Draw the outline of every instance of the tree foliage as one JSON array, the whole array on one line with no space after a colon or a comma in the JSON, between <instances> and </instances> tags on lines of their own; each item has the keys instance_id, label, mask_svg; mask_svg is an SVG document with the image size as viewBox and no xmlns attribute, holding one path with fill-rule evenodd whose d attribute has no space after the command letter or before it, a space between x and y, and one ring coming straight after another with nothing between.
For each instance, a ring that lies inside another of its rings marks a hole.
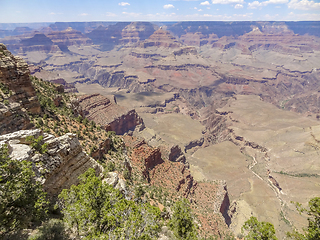
<instances>
[{"instance_id":1,"label":"tree foliage","mask_svg":"<svg viewBox=\"0 0 320 240\"><path fill-rule=\"evenodd\" d=\"M268 222L259 222L256 217L251 216L250 219L245 222L242 228L243 231L247 231L247 233L245 237L246 240L277 240L277 238L275 235L275 230L273 224L272 224Z\"/></svg>"},{"instance_id":2,"label":"tree foliage","mask_svg":"<svg viewBox=\"0 0 320 240\"><path fill-rule=\"evenodd\" d=\"M316 240L320 239L320 197L315 197L310 200L308 204L308 209L302 207L301 203L296 203L297 210L301 213L306 212L308 216L308 227L303 229L303 233L300 233L296 231L291 232L287 233L287 236L293 239L300 240Z\"/></svg>"},{"instance_id":3,"label":"tree foliage","mask_svg":"<svg viewBox=\"0 0 320 240\"><path fill-rule=\"evenodd\" d=\"M48 143L43 143L43 136L38 136L40 137L36 138L33 136L28 136L27 138L26 136L26 141L30 142L30 146L37 151L42 154L47 152L48 151L47 149Z\"/></svg>"},{"instance_id":4,"label":"tree foliage","mask_svg":"<svg viewBox=\"0 0 320 240\"><path fill-rule=\"evenodd\" d=\"M40 228L39 226L37 233L29 237L28 240L65 240L69 239L68 234L66 233L64 224L61 220L55 219L50 219L49 221L44 223Z\"/></svg>"},{"instance_id":5,"label":"tree foliage","mask_svg":"<svg viewBox=\"0 0 320 240\"><path fill-rule=\"evenodd\" d=\"M47 215L48 203L46 200L46 194L42 189L42 185L34 180L34 173L32 170L30 162L13 160L8 157L8 148L5 146L0 148L0 236L2 235L9 234L20 229L27 227L33 222L39 221Z\"/></svg>"},{"instance_id":6,"label":"tree foliage","mask_svg":"<svg viewBox=\"0 0 320 240\"><path fill-rule=\"evenodd\" d=\"M115 189L111 186L102 182L100 178L96 177L94 169L90 169L80 177L80 184L76 186L73 185L70 189L63 190L59 197L63 203L62 212L64 215L64 220L69 228L79 237L86 239L151 239L157 236L161 226L160 221L160 213L159 209L154 207L149 204L136 204L132 201L125 199L119 190Z\"/></svg>"},{"instance_id":7,"label":"tree foliage","mask_svg":"<svg viewBox=\"0 0 320 240\"><path fill-rule=\"evenodd\" d=\"M173 214L170 221L169 222L169 226L178 240L179 239L197 239L197 228L195 224L194 223L191 211L191 209L187 200L183 199L184 200L178 201L176 202L173 207Z\"/></svg>"}]
</instances>

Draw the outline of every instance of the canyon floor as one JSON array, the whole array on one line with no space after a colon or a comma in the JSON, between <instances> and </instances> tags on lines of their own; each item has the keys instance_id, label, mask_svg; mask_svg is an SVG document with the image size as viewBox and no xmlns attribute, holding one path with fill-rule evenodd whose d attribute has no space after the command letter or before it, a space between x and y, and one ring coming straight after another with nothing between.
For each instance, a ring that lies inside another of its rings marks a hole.
<instances>
[{"instance_id":1,"label":"canyon floor","mask_svg":"<svg viewBox=\"0 0 320 240\"><path fill-rule=\"evenodd\" d=\"M226 116L232 137L229 141L225 141L205 147L197 147L186 151L186 158L190 165L191 172L197 181L205 181L226 180L230 201L230 210L234 211L230 228L237 234L241 233L241 227L250 216L259 216L260 220L273 223L277 230L277 234L281 239L294 226L300 228L306 225L306 216L302 216L296 211L295 206L291 201L298 202L306 205L310 198L316 196L320 190L319 170L320 166L318 159L319 152L320 126L319 121L280 109L269 103L264 102L257 96L238 95L228 101L226 106L216 110ZM143 119L146 127L139 135L156 145L164 141L168 144L177 144L183 149L192 141L200 140L203 136L204 126L186 114L172 112L148 113L143 106L164 102L166 98L171 98L170 94L153 94L147 95L122 93L120 98L116 98L118 104L127 107L134 107ZM81 92L88 88L87 93L93 93L89 86L77 88ZM104 91L98 92L107 96L112 92Z\"/></svg>"}]
</instances>

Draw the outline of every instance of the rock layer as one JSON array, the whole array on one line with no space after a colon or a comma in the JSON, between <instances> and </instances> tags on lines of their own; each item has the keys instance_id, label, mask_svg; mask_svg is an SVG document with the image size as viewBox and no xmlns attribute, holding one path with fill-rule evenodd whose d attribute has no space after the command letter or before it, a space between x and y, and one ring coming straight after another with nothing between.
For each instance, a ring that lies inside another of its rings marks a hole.
<instances>
[{"instance_id":1,"label":"rock layer","mask_svg":"<svg viewBox=\"0 0 320 240\"><path fill-rule=\"evenodd\" d=\"M20 103L22 107L26 109L29 112L35 114L39 114L41 110L36 94L29 77L30 72L27 65L25 61L18 57L13 56L6 48L3 44L0 44L0 82L8 88L12 93L10 97L9 96L9 101L16 102Z\"/></svg>"},{"instance_id":2,"label":"rock layer","mask_svg":"<svg viewBox=\"0 0 320 240\"><path fill-rule=\"evenodd\" d=\"M98 94L94 94L92 95L84 95L79 97L78 100L83 112L84 116L98 124L99 124L107 131L113 131L117 134L124 134L130 130L134 130L137 125L143 125L143 120L139 116L134 109L130 110L120 106L115 103L111 102L108 98Z\"/></svg>"}]
</instances>

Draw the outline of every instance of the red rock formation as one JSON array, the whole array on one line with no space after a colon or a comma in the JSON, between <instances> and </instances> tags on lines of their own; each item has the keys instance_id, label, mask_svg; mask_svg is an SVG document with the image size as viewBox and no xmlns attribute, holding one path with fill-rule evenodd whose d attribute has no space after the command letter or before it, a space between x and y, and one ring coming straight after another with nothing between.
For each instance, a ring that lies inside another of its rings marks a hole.
<instances>
[{"instance_id":1,"label":"red rock formation","mask_svg":"<svg viewBox=\"0 0 320 240\"><path fill-rule=\"evenodd\" d=\"M182 45L175 37L170 34L170 32L160 29L156 31L148 38L148 39L140 44L140 47L146 48L149 47L158 47L177 48L182 46Z\"/></svg>"},{"instance_id":2,"label":"red rock formation","mask_svg":"<svg viewBox=\"0 0 320 240\"><path fill-rule=\"evenodd\" d=\"M134 130L137 125L143 124L143 120L139 117L135 110L129 110L116 104L112 102L107 98L103 96L98 94L92 95L84 95L79 97L78 100L83 112L84 116L100 125L107 131L113 131L117 134L124 134L130 130Z\"/></svg>"},{"instance_id":3,"label":"red rock formation","mask_svg":"<svg viewBox=\"0 0 320 240\"><path fill-rule=\"evenodd\" d=\"M214 234L218 234L219 231L224 231L228 228L226 223L231 218L223 219L229 216L225 214L228 209L229 198L225 187L225 183L219 182L215 183L205 182L199 183L194 180L192 175L186 165L180 162L172 162L162 156L158 148L154 148L147 145L143 139L139 139L127 135L124 138L125 144L131 153L130 157L131 161L132 171L133 175L143 176L151 185L160 187L176 198L185 197L189 200L193 209L201 225L200 230L204 237L207 233Z\"/></svg>"},{"instance_id":4,"label":"red rock formation","mask_svg":"<svg viewBox=\"0 0 320 240\"><path fill-rule=\"evenodd\" d=\"M92 157L96 160L98 160L96 159L102 160L104 156L108 151L111 147L111 140L110 138L106 138L106 139L99 143L99 145L98 149L93 151L90 155Z\"/></svg>"},{"instance_id":5,"label":"red rock formation","mask_svg":"<svg viewBox=\"0 0 320 240\"><path fill-rule=\"evenodd\" d=\"M153 148L149 146L146 144L142 144L141 146L134 148L132 153L131 156L131 161L133 165L135 165L136 169L139 169L143 177L149 182L151 181L150 175L150 171L157 165L163 163L163 162L159 148Z\"/></svg>"}]
</instances>

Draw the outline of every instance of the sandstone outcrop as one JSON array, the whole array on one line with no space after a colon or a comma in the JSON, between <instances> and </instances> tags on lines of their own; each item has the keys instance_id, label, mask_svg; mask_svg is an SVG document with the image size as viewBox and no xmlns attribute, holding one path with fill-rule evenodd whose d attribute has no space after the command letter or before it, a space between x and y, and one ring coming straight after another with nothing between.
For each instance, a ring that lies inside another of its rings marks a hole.
<instances>
[{"instance_id":1,"label":"sandstone outcrop","mask_svg":"<svg viewBox=\"0 0 320 240\"><path fill-rule=\"evenodd\" d=\"M134 130L137 125L143 125L143 120L139 116L134 109L129 110L116 104L117 103L111 102L108 98L98 94L94 94L92 95L85 95L78 97L79 105L81 106L84 116L91 120L100 125L107 131L113 131L117 134L124 134L130 130Z\"/></svg>"},{"instance_id":2,"label":"sandstone outcrop","mask_svg":"<svg viewBox=\"0 0 320 240\"><path fill-rule=\"evenodd\" d=\"M0 103L0 134L5 134L13 132L18 130L29 129L34 125L30 123L30 121L28 115L21 109L21 105L17 103L10 103L7 105Z\"/></svg>"},{"instance_id":3,"label":"sandstone outcrop","mask_svg":"<svg viewBox=\"0 0 320 240\"><path fill-rule=\"evenodd\" d=\"M69 188L72 184L77 184L79 180L78 177L90 168L95 169L97 175L102 171L102 167L93 159L84 152L75 134L68 133L60 137L56 138L52 135L43 133L37 129L32 130L24 130L0 136L0 145L7 144L9 151L10 157L20 160L27 160L32 162L33 170L35 171L37 179L42 182L44 189L48 192L50 196L55 196L60 193L62 189ZM42 154L37 152L29 146L31 144L25 139L29 136L33 136L36 138L40 136L44 137L42 144L47 144L47 152Z\"/></svg>"},{"instance_id":4,"label":"sandstone outcrop","mask_svg":"<svg viewBox=\"0 0 320 240\"><path fill-rule=\"evenodd\" d=\"M29 72L28 66L25 61L18 57L13 56L6 48L3 44L0 44L0 81L11 93L8 99L11 102L16 102L20 103L22 108L24 108L29 112L33 114L39 114L41 110L40 105L37 98L36 93L29 78L30 70Z\"/></svg>"},{"instance_id":5,"label":"sandstone outcrop","mask_svg":"<svg viewBox=\"0 0 320 240\"><path fill-rule=\"evenodd\" d=\"M119 189L127 198L128 194L127 188L126 184L126 181L119 177L119 174L115 172L110 172L105 175L107 176L104 176L103 182L108 184L115 188L115 189Z\"/></svg>"},{"instance_id":6,"label":"sandstone outcrop","mask_svg":"<svg viewBox=\"0 0 320 240\"><path fill-rule=\"evenodd\" d=\"M141 168L142 176L149 182L151 181L150 172L156 165L163 163L163 162L159 148L153 148L149 146L146 144L142 144L142 145L136 148L134 148L133 152L131 155L131 161L132 161L137 165L140 170Z\"/></svg>"}]
</instances>

